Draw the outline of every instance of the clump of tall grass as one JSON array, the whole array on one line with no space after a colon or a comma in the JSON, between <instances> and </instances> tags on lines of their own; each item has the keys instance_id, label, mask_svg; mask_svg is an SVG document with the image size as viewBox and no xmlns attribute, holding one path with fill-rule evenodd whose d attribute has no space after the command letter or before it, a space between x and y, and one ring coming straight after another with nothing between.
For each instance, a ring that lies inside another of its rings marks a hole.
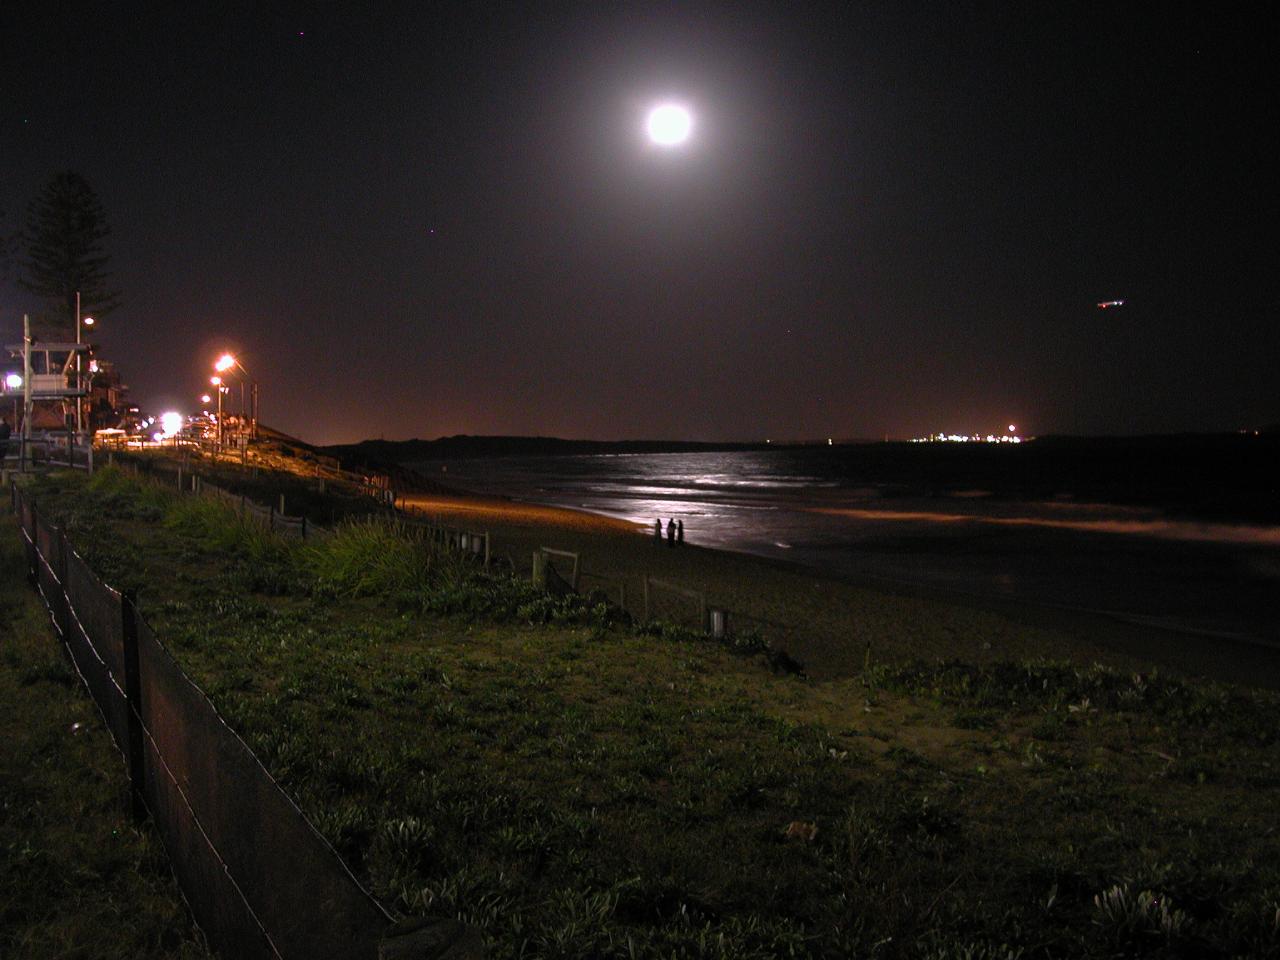
<instances>
[{"instance_id":1,"label":"clump of tall grass","mask_svg":"<svg viewBox=\"0 0 1280 960\"><path fill-rule=\"evenodd\" d=\"M123 518L154 521L162 517L168 505L177 496L174 492L153 484L139 482L118 467L108 466L98 469L82 483L85 494L84 507ZM79 476L70 478L74 482L80 482Z\"/></svg>"},{"instance_id":2,"label":"clump of tall grass","mask_svg":"<svg viewBox=\"0 0 1280 960\"><path fill-rule=\"evenodd\" d=\"M345 522L326 540L305 546L301 555L304 566L314 578L318 591L335 595L358 596L386 595L422 604L427 594L458 587L468 580L468 571L464 560L436 549L412 528L395 520L374 517Z\"/></svg>"},{"instance_id":3,"label":"clump of tall grass","mask_svg":"<svg viewBox=\"0 0 1280 960\"><path fill-rule=\"evenodd\" d=\"M1170 904L1167 897L1149 890L1134 893L1128 884L1117 884L1094 897L1094 923L1101 928L1105 935L1119 946L1135 950L1152 947L1157 943L1171 944L1183 938L1189 926L1187 915Z\"/></svg>"},{"instance_id":4,"label":"clump of tall grass","mask_svg":"<svg viewBox=\"0 0 1280 960\"><path fill-rule=\"evenodd\" d=\"M253 518L239 514L232 506L219 501L197 497L174 497L166 506L163 523L166 527L195 541L209 550L231 552L255 561L276 560L288 551L288 544Z\"/></svg>"},{"instance_id":5,"label":"clump of tall grass","mask_svg":"<svg viewBox=\"0 0 1280 960\"><path fill-rule=\"evenodd\" d=\"M572 594L556 597L523 579L478 568L466 555L444 548L423 535L421 529L383 516L349 520L337 528L331 538L305 546L301 553L302 564L317 593L323 596L381 596L428 613L481 618L496 622L559 623L588 624L602 630L617 617L595 598Z\"/></svg>"}]
</instances>

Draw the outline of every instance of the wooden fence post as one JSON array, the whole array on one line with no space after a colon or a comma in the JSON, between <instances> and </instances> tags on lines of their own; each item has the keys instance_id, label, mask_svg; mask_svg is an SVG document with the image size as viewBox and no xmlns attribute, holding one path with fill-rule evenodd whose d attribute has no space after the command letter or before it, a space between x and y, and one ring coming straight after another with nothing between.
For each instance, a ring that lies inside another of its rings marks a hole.
<instances>
[{"instance_id":1,"label":"wooden fence post","mask_svg":"<svg viewBox=\"0 0 1280 960\"><path fill-rule=\"evenodd\" d=\"M64 526L60 525L56 528L55 541L57 545L58 553L57 575L61 597L58 603L61 613L61 622L59 628L62 634L62 641L66 644L71 622L70 613L70 600L67 594L67 555L68 545Z\"/></svg>"},{"instance_id":2,"label":"wooden fence post","mask_svg":"<svg viewBox=\"0 0 1280 960\"><path fill-rule=\"evenodd\" d=\"M122 640L127 707L126 716L128 733L127 760L130 785L130 812L135 823L141 823L146 817L145 791L145 754L142 722L140 664L137 635L136 592L131 590L123 592L121 599Z\"/></svg>"},{"instance_id":3,"label":"wooden fence post","mask_svg":"<svg viewBox=\"0 0 1280 960\"><path fill-rule=\"evenodd\" d=\"M38 524L37 501L33 495L30 499L31 520L30 541L28 552L28 581L34 589L38 583L38 553L37 538Z\"/></svg>"},{"instance_id":4,"label":"wooden fence post","mask_svg":"<svg viewBox=\"0 0 1280 960\"><path fill-rule=\"evenodd\" d=\"M720 608L712 608L709 612L708 632L714 639L724 639L729 636L729 612Z\"/></svg>"}]
</instances>

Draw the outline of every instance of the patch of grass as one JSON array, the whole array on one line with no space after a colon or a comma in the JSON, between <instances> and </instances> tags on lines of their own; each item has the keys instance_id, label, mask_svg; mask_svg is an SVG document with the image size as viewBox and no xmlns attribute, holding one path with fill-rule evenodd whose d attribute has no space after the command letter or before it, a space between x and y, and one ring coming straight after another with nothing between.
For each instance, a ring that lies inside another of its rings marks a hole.
<instances>
[{"instance_id":1,"label":"patch of grass","mask_svg":"<svg viewBox=\"0 0 1280 960\"><path fill-rule=\"evenodd\" d=\"M67 516L77 545L106 536L151 587L142 611L182 663L374 892L401 913L439 912L476 922L499 957L709 956L752 957L1269 956L1279 950L1280 822L1251 784L1280 769L1275 696L1062 663L869 662L858 680L815 682L772 673L767 664L668 623L634 628L588 597L560 598L436 555L411 533L381 522L352 525L326 544L286 544L274 555L290 577L287 591L248 587L235 575L250 548L212 540L203 522L138 522L127 492L86 518L75 485L59 480L40 494Z\"/></svg>"}]
</instances>

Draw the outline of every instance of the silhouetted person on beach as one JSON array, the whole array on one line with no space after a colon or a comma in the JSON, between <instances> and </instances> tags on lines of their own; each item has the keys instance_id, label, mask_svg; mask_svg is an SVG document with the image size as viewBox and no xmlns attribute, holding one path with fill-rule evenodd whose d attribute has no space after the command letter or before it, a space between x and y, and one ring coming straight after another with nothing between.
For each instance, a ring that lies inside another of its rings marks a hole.
<instances>
[{"instance_id":1,"label":"silhouetted person on beach","mask_svg":"<svg viewBox=\"0 0 1280 960\"><path fill-rule=\"evenodd\" d=\"M677 521L677 542L680 546L684 544L684 527L682 519Z\"/></svg>"},{"instance_id":2,"label":"silhouetted person on beach","mask_svg":"<svg viewBox=\"0 0 1280 960\"><path fill-rule=\"evenodd\" d=\"M660 545L662 541L662 525L660 519L655 519L654 532L655 544Z\"/></svg>"},{"instance_id":3,"label":"silhouetted person on beach","mask_svg":"<svg viewBox=\"0 0 1280 960\"><path fill-rule=\"evenodd\" d=\"M674 519L669 519L667 526L667 543L669 548L674 548L675 544L675 534L676 528Z\"/></svg>"}]
</instances>

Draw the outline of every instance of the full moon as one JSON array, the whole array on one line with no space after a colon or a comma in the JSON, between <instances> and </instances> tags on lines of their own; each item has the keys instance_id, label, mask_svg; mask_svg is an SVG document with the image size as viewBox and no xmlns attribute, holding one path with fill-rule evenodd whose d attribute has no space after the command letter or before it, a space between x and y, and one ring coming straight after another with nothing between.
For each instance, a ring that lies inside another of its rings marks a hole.
<instances>
[{"instance_id":1,"label":"full moon","mask_svg":"<svg viewBox=\"0 0 1280 960\"><path fill-rule=\"evenodd\" d=\"M673 104L662 104L650 110L647 121L647 132L652 142L662 146L675 146L687 140L690 134L693 121L690 112L683 107Z\"/></svg>"}]
</instances>

